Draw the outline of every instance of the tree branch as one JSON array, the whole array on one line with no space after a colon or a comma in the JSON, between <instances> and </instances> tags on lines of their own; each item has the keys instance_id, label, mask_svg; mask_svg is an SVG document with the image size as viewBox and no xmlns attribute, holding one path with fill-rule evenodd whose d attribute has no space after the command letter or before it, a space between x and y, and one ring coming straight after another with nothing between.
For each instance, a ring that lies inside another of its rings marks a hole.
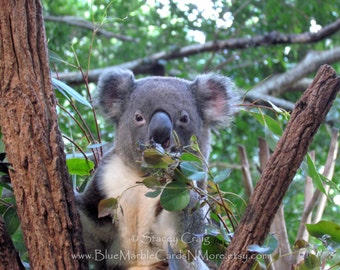
<instances>
[{"instance_id":1,"label":"tree branch","mask_svg":"<svg viewBox=\"0 0 340 270\"><path fill-rule=\"evenodd\" d=\"M270 233L276 236L278 243L278 248L271 257L274 258L278 258L274 262L271 260L268 260L272 263L266 267L269 269L277 270L284 269L289 269L291 261L291 251L288 239L288 237L284 215L284 211L283 204L281 204L275 216L272 225L271 223ZM259 143L259 149L260 163L261 171L263 171L270 157L270 152L269 147L266 141L262 138L258 139Z\"/></svg>"},{"instance_id":2,"label":"tree branch","mask_svg":"<svg viewBox=\"0 0 340 270\"><path fill-rule=\"evenodd\" d=\"M323 175L330 179L333 177L334 169L337 153L338 148L338 144L337 140L339 135L338 131L334 129L333 131L332 129L332 134L330 146L327 159L323 173ZM319 204L320 197L323 195L319 189L316 189L312 197L305 206L300 222L300 225L298 233L296 239L297 240L301 239L303 236L303 232L305 229L305 225L309 216L316 205ZM320 220L320 216L316 221L314 222L318 222Z\"/></svg>"},{"instance_id":3,"label":"tree branch","mask_svg":"<svg viewBox=\"0 0 340 270\"><path fill-rule=\"evenodd\" d=\"M280 139L274 152L271 156L265 168L250 200L240 224L236 230L232 241L228 248L220 269L250 269L255 259L252 252L248 251L249 244L263 244L275 215L290 184L307 151L310 144L314 136L329 110L340 88L340 79L336 75L334 70L329 65L324 65L319 70L313 82L297 103L285 131Z\"/></svg>"},{"instance_id":4,"label":"tree branch","mask_svg":"<svg viewBox=\"0 0 340 270\"><path fill-rule=\"evenodd\" d=\"M44 16L44 21L48 21L59 22L73 26L76 26L85 29L89 30L94 31L99 35L103 36L107 38L115 38L119 40L131 42L137 42L137 40L130 37L118 34L105 30L101 28L101 24L96 24L94 23L78 17L70 16L57 16L48 15Z\"/></svg>"},{"instance_id":5,"label":"tree branch","mask_svg":"<svg viewBox=\"0 0 340 270\"><path fill-rule=\"evenodd\" d=\"M323 175L329 179L333 179L335 165L338 152L338 148L339 144L338 141L339 135L339 131L333 128L332 133L331 142L326 163L324 168ZM327 197L325 194L321 194L321 197L314 216L313 221L315 223L319 222L321 220L327 201ZM324 186L327 195L330 188L330 187L331 186L328 185Z\"/></svg>"},{"instance_id":6,"label":"tree branch","mask_svg":"<svg viewBox=\"0 0 340 270\"><path fill-rule=\"evenodd\" d=\"M297 91L301 92L305 91L312 82L312 78L303 78L293 84L289 87L289 91Z\"/></svg>"},{"instance_id":7,"label":"tree branch","mask_svg":"<svg viewBox=\"0 0 340 270\"><path fill-rule=\"evenodd\" d=\"M252 103L256 103L258 105L268 105L268 102L266 101L269 101L279 107L287 111L292 111L294 108L294 103L286 100L275 97L268 95L256 92L252 90L248 92L247 92L244 97L245 100Z\"/></svg>"},{"instance_id":8,"label":"tree branch","mask_svg":"<svg viewBox=\"0 0 340 270\"><path fill-rule=\"evenodd\" d=\"M243 145L239 145L238 147L241 163L242 172L244 180L245 192L248 199L251 195L253 191L253 184L251 175L250 170L249 164L245 147Z\"/></svg>"},{"instance_id":9,"label":"tree branch","mask_svg":"<svg viewBox=\"0 0 340 270\"><path fill-rule=\"evenodd\" d=\"M284 34L276 32L273 32L259 36L255 36L250 38L234 38L226 40L220 40L207 42L204 44L199 44L189 45L179 49L170 52L166 51L159 52L147 57L124 63L114 66L88 71L88 82L96 82L100 74L116 67L124 68L132 70L136 74L144 74L154 66L158 64L160 60L170 60L177 59L206 52L220 51L226 49L247 49L252 47L267 46L273 44L284 44L307 43L313 43L323 39L328 36L332 35L340 29L340 19L324 27L316 33L307 32L299 34ZM58 78L68 84L79 84L83 83L83 78L80 72L65 73L59 73ZM319 56L319 62L314 64L318 67L322 64L333 60L328 58L327 60L323 59L324 53ZM340 51L335 51L333 56L337 59L339 59ZM52 77L57 77L55 73Z\"/></svg>"},{"instance_id":10,"label":"tree branch","mask_svg":"<svg viewBox=\"0 0 340 270\"><path fill-rule=\"evenodd\" d=\"M258 93L276 96L284 92L291 85L303 78L307 75L311 73L316 71L322 64L331 64L340 60L340 47L324 51L319 52L315 51L310 51L301 62L298 63L295 67L288 71L282 74L273 76L263 83L256 87L251 90Z\"/></svg>"}]
</instances>

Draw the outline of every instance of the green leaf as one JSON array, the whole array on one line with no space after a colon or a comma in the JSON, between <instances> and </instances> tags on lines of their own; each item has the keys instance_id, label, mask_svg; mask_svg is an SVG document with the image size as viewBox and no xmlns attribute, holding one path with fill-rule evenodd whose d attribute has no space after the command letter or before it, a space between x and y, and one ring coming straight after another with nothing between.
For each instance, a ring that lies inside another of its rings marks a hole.
<instances>
[{"instance_id":1,"label":"green leaf","mask_svg":"<svg viewBox=\"0 0 340 270\"><path fill-rule=\"evenodd\" d=\"M200 164L201 160L201 159L194 154L189 152L184 152L186 153L182 153L179 159L182 161L190 161L199 162Z\"/></svg>"},{"instance_id":2,"label":"green leaf","mask_svg":"<svg viewBox=\"0 0 340 270\"><path fill-rule=\"evenodd\" d=\"M251 112L251 113L258 122L262 125L268 127L269 130L274 134L280 136L282 135L282 128L278 121L265 114L261 113Z\"/></svg>"},{"instance_id":3,"label":"green leaf","mask_svg":"<svg viewBox=\"0 0 340 270\"><path fill-rule=\"evenodd\" d=\"M203 254L207 254L209 258L210 257L213 258L215 262L219 264L224 256L226 248L226 244L227 244L224 240L219 237L212 235L205 235L202 242L202 250Z\"/></svg>"},{"instance_id":4,"label":"green leaf","mask_svg":"<svg viewBox=\"0 0 340 270\"><path fill-rule=\"evenodd\" d=\"M183 184L187 184L190 181L177 167L174 171L174 179L175 181Z\"/></svg>"},{"instance_id":5,"label":"green leaf","mask_svg":"<svg viewBox=\"0 0 340 270\"><path fill-rule=\"evenodd\" d=\"M196 162L191 162L183 161L185 162L181 162L180 165L181 170L186 177L191 180L196 181L200 181L206 179L207 173L204 171L203 170L200 163Z\"/></svg>"},{"instance_id":6,"label":"green leaf","mask_svg":"<svg viewBox=\"0 0 340 270\"><path fill-rule=\"evenodd\" d=\"M94 164L92 161L80 158L69 158L71 159L67 159L66 163L70 174L74 175L78 175L87 176L91 175L91 172L94 168Z\"/></svg>"},{"instance_id":7,"label":"green leaf","mask_svg":"<svg viewBox=\"0 0 340 270\"><path fill-rule=\"evenodd\" d=\"M195 181L202 181L206 179L207 173L205 172L197 172L195 173L194 173L188 177L190 180Z\"/></svg>"},{"instance_id":8,"label":"green leaf","mask_svg":"<svg viewBox=\"0 0 340 270\"><path fill-rule=\"evenodd\" d=\"M183 209L189 204L190 198L190 192L185 184L175 182L171 182L166 186L161 195L160 200L161 205L165 210L172 211L179 211Z\"/></svg>"},{"instance_id":9,"label":"green leaf","mask_svg":"<svg viewBox=\"0 0 340 270\"><path fill-rule=\"evenodd\" d=\"M267 126L271 131L272 132L276 135L281 136L283 131L282 132L282 128L281 126L277 120L275 120L267 115L263 115L265 116L265 119Z\"/></svg>"},{"instance_id":10,"label":"green leaf","mask_svg":"<svg viewBox=\"0 0 340 270\"><path fill-rule=\"evenodd\" d=\"M273 103L271 101L267 100L265 101L268 102L272 107L275 111L281 115L287 120L290 118L290 113L286 111L285 110L278 107Z\"/></svg>"},{"instance_id":11,"label":"green leaf","mask_svg":"<svg viewBox=\"0 0 340 270\"><path fill-rule=\"evenodd\" d=\"M162 189L158 188L160 189L155 189L154 191L150 191L145 194L146 197L150 198L154 198L158 197L158 196L162 191Z\"/></svg>"},{"instance_id":12,"label":"green leaf","mask_svg":"<svg viewBox=\"0 0 340 270\"><path fill-rule=\"evenodd\" d=\"M13 235L16 231L18 228L20 224L20 221L17 214L16 209L15 207L9 207L11 208L7 208L6 212L3 215L4 221L6 225L7 230L10 235Z\"/></svg>"},{"instance_id":13,"label":"green leaf","mask_svg":"<svg viewBox=\"0 0 340 270\"><path fill-rule=\"evenodd\" d=\"M295 250L296 250L308 247L309 245L309 244L306 240L302 239L298 239L294 244L294 246L293 246Z\"/></svg>"},{"instance_id":14,"label":"green leaf","mask_svg":"<svg viewBox=\"0 0 340 270\"><path fill-rule=\"evenodd\" d=\"M308 174L313 180L318 190L319 190L326 195L327 195L323 185L322 182L320 175L317 170L315 166L315 164L308 153L307 154L307 158Z\"/></svg>"},{"instance_id":15,"label":"green leaf","mask_svg":"<svg viewBox=\"0 0 340 270\"><path fill-rule=\"evenodd\" d=\"M320 239L326 236L329 236L334 243L340 244L340 225L337 224L330 221L319 221L318 223L314 224L306 224L306 227L310 235L316 238Z\"/></svg>"},{"instance_id":16,"label":"green leaf","mask_svg":"<svg viewBox=\"0 0 340 270\"><path fill-rule=\"evenodd\" d=\"M248 247L248 251L253 252L255 252L259 254L269 254L273 253L278 246L278 240L272 235L270 235L269 238L268 242L266 245L260 246L256 244L249 245Z\"/></svg>"},{"instance_id":17,"label":"green leaf","mask_svg":"<svg viewBox=\"0 0 340 270\"><path fill-rule=\"evenodd\" d=\"M282 114L284 111L280 108L275 105L275 104L270 101L271 100L266 99L265 101L269 103L271 106L277 113Z\"/></svg>"},{"instance_id":18,"label":"green leaf","mask_svg":"<svg viewBox=\"0 0 340 270\"><path fill-rule=\"evenodd\" d=\"M328 185L333 189L339 191L340 191L340 186L338 186L338 184L336 180L338 180L335 177L331 179L329 179L325 176L323 174L319 173L320 178L324 185Z\"/></svg>"},{"instance_id":19,"label":"green leaf","mask_svg":"<svg viewBox=\"0 0 340 270\"><path fill-rule=\"evenodd\" d=\"M98 207L98 218L105 217L113 214L114 210L117 209L118 205L118 200L115 198L110 198L108 199L104 199L99 202Z\"/></svg>"},{"instance_id":20,"label":"green leaf","mask_svg":"<svg viewBox=\"0 0 340 270\"><path fill-rule=\"evenodd\" d=\"M307 256L305 256L304 262L306 267L308 268L306 269L320 269L321 264L319 258L313 254L309 253L308 252Z\"/></svg>"},{"instance_id":21,"label":"green leaf","mask_svg":"<svg viewBox=\"0 0 340 270\"><path fill-rule=\"evenodd\" d=\"M88 149L94 149L99 148L107 144L107 142L103 142L99 143L93 144L87 146Z\"/></svg>"},{"instance_id":22,"label":"green leaf","mask_svg":"<svg viewBox=\"0 0 340 270\"><path fill-rule=\"evenodd\" d=\"M231 169L226 169L224 170L223 170L217 175L213 178L213 181L215 184L220 183L226 180L230 174L231 173Z\"/></svg>"},{"instance_id":23,"label":"green leaf","mask_svg":"<svg viewBox=\"0 0 340 270\"><path fill-rule=\"evenodd\" d=\"M12 192L13 192L13 189L11 185L7 183L3 182L0 181L0 185L1 189L2 187Z\"/></svg>"},{"instance_id":24,"label":"green leaf","mask_svg":"<svg viewBox=\"0 0 340 270\"><path fill-rule=\"evenodd\" d=\"M200 150L199 145L197 139L198 138L194 135L192 135L190 139L190 146L193 151L199 152Z\"/></svg>"},{"instance_id":25,"label":"green leaf","mask_svg":"<svg viewBox=\"0 0 340 270\"><path fill-rule=\"evenodd\" d=\"M57 90L62 94L68 99L69 99L69 95L70 96L77 101L82 104L90 108L92 108L92 105L81 95L76 91L66 84L54 78L52 78L52 84L56 90Z\"/></svg>"},{"instance_id":26,"label":"green leaf","mask_svg":"<svg viewBox=\"0 0 340 270\"><path fill-rule=\"evenodd\" d=\"M263 126L265 126L265 122L264 119L263 114L254 112L250 112L251 115Z\"/></svg>"},{"instance_id":27,"label":"green leaf","mask_svg":"<svg viewBox=\"0 0 340 270\"><path fill-rule=\"evenodd\" d=\"M143 184L147 187L153 189L156 187L160 187L161 185L161 184L157 178L157 177L152 176L148 176L143 179Z\"/></svg>"},{"instance_id":28,"label":"green leaf","mask_svg":"<svg viewBox=\"0 0 340 270\"><path fill-rule=\"evenodd\" d=\"M149 148L144 150L143 153L143 157L145 162L142 167L155 168L168 168L174 161L172 157L166 153L162 147L158 147L154 148Z\"/></svg>"}]
</instances>

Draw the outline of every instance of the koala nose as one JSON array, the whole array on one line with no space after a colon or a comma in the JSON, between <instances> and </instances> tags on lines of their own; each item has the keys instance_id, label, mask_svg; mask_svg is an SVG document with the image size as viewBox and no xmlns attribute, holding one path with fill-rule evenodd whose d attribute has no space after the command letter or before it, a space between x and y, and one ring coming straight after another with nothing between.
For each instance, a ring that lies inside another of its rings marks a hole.
<instances>
[{"instance_id":1,"label":"koala nose","mask_svg":"<svg viewBox=\"0 0 340 270\"><path fill-rule=\"evenodd\" d=\"M167 148L170 146L172 130L172 123L170 118L168 114L164 112L160 111L155 113L152 117L150 121L149 128L149 136L150 140L156 143L161 144L163 148Z\"/></svg>"}]
</instances>

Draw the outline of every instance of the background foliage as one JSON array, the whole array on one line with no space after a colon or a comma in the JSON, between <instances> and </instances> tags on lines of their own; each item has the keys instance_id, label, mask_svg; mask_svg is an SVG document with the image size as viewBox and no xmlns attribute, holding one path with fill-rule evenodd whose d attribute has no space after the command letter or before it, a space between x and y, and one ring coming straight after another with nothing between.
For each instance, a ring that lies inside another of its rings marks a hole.
<instances>
[{"instance_id":1,"label":"background foliage","mask_svg":"<svg viewBox=\"0 0 340 270\"><path fill-rule=\"evenodd\" d=\"M183 77L191 79L203 72L215 71L231 77L242 95L278 74L284 74L297 65L311 51L319 52L340 47L340 36L338 31L316 42L279 44L269 44L258 46L251 42L252 38L270 33L296 34L303 33L317 33L322 27L340 19L340 2L332 0L271 0L267 1L253 0L207 0L199 1L189 0L133 1L117 0L112 1L104 0L85 1L81 0L44 0L45 23L51 60L51 68L55 77L62 79L65 73L83 71L84 79L82 84L66 82L85 98L91 100L96 81L87 76L87 71L119 65L139 59L144 59L145 69L135 73L143 75L158 74ZM237 146L241 144L246 147L252 176L255 182L260 176L257 137L263 137L274 144L276 139L267 127L260 124L248 110L260 112L246 101L243 108L236 117L231 127L227 127L213 136L213 149L210 162L214 173L226 168L234 169L226 182L221 183L221 189L234 194L227 198L234 205L239 219L245 205L241 198L245 198L243 180ZM62 132L69 139L65 140L68 154L73 155L81 152L68 141L73 140L85 152L90 152L89 145L114 140L114 130L110 124L105 125L102 118L97 118L90 107L75 101L78 114L72 104L75 97L68 98L57 92L59 103L59 121ZM284 200L285 213L290 243L294 243L302 211L304 207L304 187L307 165L303 164ZM236 39L243 38L250 41L247 46L203 52L167 60L160 59L155 63L149 63L149 57L159 52L175 53L185 46L203 44L212 41ZM315 165L319 171L325 163L330 141L330 128L339 128L340 104L338 99L330 113L328 120L316 136L311 149L316 151ZM338 217L340 200L339 190L340 165L337 161L333 180L335 184L329 191L329 198L323 219L339 223ZM301 92L287 89L278 98L293 102L300 96ZM270 110L263 109L264 113L272 117L284 128L286 119ZM87 123L88 129L93 138L88 140L76 121L83 121ZM340 73L340 63L334 60L331 65ZM99 124L100 136L97 132L96 120ZM307 77L312 78L316 73L310 73Z\"/></svg>"}]
</instances>

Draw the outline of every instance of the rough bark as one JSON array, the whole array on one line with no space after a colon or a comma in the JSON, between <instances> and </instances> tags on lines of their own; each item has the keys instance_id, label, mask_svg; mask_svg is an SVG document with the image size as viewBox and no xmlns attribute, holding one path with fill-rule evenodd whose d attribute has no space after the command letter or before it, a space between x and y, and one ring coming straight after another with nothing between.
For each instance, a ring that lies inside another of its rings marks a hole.
<instances>
[{"instance_id":1,"label":"rough bark","mask_svg":"<svg viewBox=\"0 0 340 270\"><path fill-rule=\"evenodd\" d=\"M220 269L236 270L245 269L250 269L256 257L255 254L248 251L248 246L252 244L262 244L269 231L271 223L294 176L303 159L314 136L330 108L340 88L340 80L336 75L334 70L329 65L324 65L319 70L313 82L306 91L296 105L286 129L278 143L265 168L250 200L243 217L228 248Z\"/></svg>"},{"instance_id":2,"label":"rough bark","mask_svg":"<svg viewBox=\"0 0 340 270\"><path fill-rule=\"evenodd\" d=\"M84 254L84 249L81 239L81 227L66 166L62 138L58 127L56 109L56 100L51 86L51 82L46 45L45 31L43 23L41 2L34 0L30 1L20 0L0 0L0 116L0 124L8 159L12 166L10 174L17 203L17 210L29 255L31 269L84 269L86 262L72 257L73 254Z\"/></svg>"},{"instance_id":3,"label":"rough bark","mask_svg":"<svg viewBox=\"0 0 340 270\"><path fill-rule=\"evenodd\" d=\"M5 225L1 216L0 217L0 268L2 269L23 270L25 269L20 260L19 255L16 251L12 241L5 227Z\"/></svg>"}]
</instances>

